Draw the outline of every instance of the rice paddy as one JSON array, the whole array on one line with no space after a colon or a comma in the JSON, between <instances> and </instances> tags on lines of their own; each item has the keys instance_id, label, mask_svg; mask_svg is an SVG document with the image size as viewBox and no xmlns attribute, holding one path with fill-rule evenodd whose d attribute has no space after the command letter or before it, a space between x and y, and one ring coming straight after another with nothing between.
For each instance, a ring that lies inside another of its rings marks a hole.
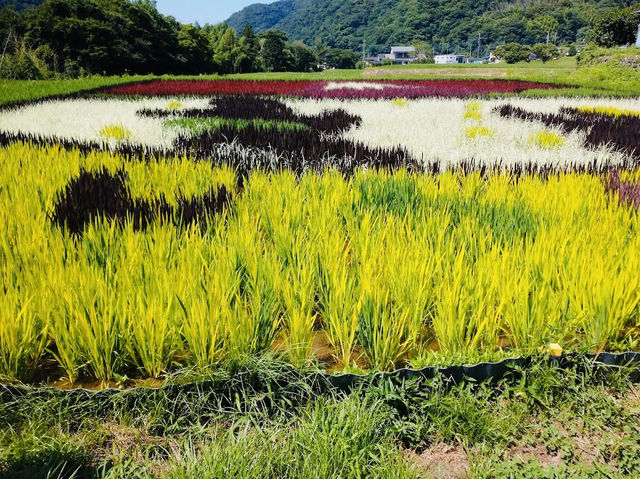
<instances>
[{"instance_id":1,"label":"rice paddy","mask_svg":"<svg viewBox=\"0 0 640 479\"><path fill-rule=\"evenodd\" d=\"M311 82L157 81L118 86L69 97L18 104L4 109L0 118L0 260L0 376L8 380L116 383L123 378L161 378L185 367L210 368L232 358L273 354L294 365L318 367L331 373L391 370L450 360L528 355L551 349L592 352L637 350L640 337L640 243L637 99L482 97L488 92L516 92L545 85L467 80L440 82Z\"/></svg>"}]
</instances>

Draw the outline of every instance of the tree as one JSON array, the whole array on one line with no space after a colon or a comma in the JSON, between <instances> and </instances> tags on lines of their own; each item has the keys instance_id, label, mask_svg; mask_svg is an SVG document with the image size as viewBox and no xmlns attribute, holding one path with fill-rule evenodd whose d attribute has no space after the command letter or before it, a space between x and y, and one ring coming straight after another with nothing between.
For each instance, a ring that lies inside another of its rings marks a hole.
<instances>
[{"instance_id":1,"label":"tree","mask_svg":"<svg viewBox=\"0 0 640 479\"><path fill-rule=\"evenodd\" d=\"M213 69L213 60L210 54L208 38L200 29L192 25L181 25L178 37L178 41L184 65L183 68L184 73L192 74L205 73L210 73Z\"/></svg>"},{"instance_id":2,"label":"tree","mask_svg":"<svg viewBox=\"0 0 640 479\"><path fill-rule=\"evenodd\" d=\"M521 45L517 43L509 43L499 47L494 51L494 55L498 58L508 63L516 63L524 61L528 61L530 57L531 51L528 47Z\"/></svg>"},{"instance_id":3,"label":"tree","mask_svg":"<svg viewBox=\"0 0 640 479\"><path fill-rule=\"evenodd\" d=\"M340 49L330 49L324 56L325 61L329 67L339 69L355 69L356 65L360 58L358 54L350 50Z\"/></svg>"},{"instance_id":4,"label":"tree","mask_svg":"<svg viewBox=\"0 0 640 479\"><path fill-rule=\"evenodd\" d=\"M287 35L283 32L279 30L269 30L259 35L263 39L261 54L266 71L272 72L287 71L289 57L286 51Z\"/></svg>"},{"instance_id":5,"label":"tree","mask_svg":"<svg viewBox=\"0 0 640 479\"><path fill-rule=\"evenodd\" d=\"M291 44L289 48L293 57L292 68L293 71L302 72L307 72L315 70L317 67L317 58L312 49L311 49L303 43L299 41L296 41Z\"/></svg>"},{"instance_id":6,"label":"tree","mask_svg":"<svg viewBox=\"0 0 640 479\"><path fill-rule=\"evenodd\" d=\"M554 37L560 26L558 21L552 15L543 15L534 18L527 26L527 29L532 36L537 40L545 39L548 44Z\"/></svg>"},{"instance_id":7,"label":"tree","mask_svg":"<svg viewBox=\"0 0 640 479\"><path fill-rule=\"evenodd\" d=\"M239 45L239 40L237 35L234 30L230 28L226 28L220 39L215 46L214 55L214 62L217 72L223 74L234 73L234 56L240 52L237 49Z\"/></svg>"},{"instance_id":8,"label":"tree","mask_svg":"<svg viewBox=\"0 0 640 479\"><path fill-rule=\"evenodd\" d=\"M236 71L239 73L247 73L261 70L259 61L260 45L259 41L254 32L253 28L250 24L246 24L241 34L239 47L240 51L239 56L235 59L236 67Z\"/></svg>"},{"instance_id":9,"label":"tree","mask_svg":"<svg viewBox=\"0 0 640 479\"><path fill-rule=\"evenodd\" d=\"M554 44L539 43L531 47L531 52L540 60L541 60L545 63L550 60L558 57L559 53L558 49Z\"/></svg>"},{"instance_id":10,"label":"tree","mask_svg":"<svg viewBox=\"0 0 640 479\"><path fill-rule=\"evenodd\" d=\"M634 8L626 8L612 11L604 15L597 20L592 31L591 38L597 45L608 48L621 45L633 44L636 39L636 35L638 27L638 16L634 14Z\"/></svg>"}]
</instances>

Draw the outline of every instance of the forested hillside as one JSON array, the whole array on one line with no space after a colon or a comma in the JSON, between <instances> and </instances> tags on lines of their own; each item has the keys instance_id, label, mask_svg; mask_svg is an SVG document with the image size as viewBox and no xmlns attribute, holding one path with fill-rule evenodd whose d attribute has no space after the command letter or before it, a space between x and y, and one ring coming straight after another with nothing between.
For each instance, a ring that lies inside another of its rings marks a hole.
<instances>
[{"instance_id":1,"label":"forested hillside","mask_svg":"<svg viewBox=\"0 0 640 479\"><path fill-rule=\"evenodd\" d=\"M22 11L28 8L36 7L45 0L0 0L0 9L9 6L14 6L18 11Z\"/></svg>"},{"instance_id":2,"label":"forested hillside","mask_svg":"<svg viewBox=\"0 0 640 479\"><path fill-rule=\"evenodd\" d=\"M271 28L283 29L293 40L301 40L308 44L326 44L334 47L360 49L364 39L373 49L417 41L426 41L433 44L436 49L475 49L479 35L482 46L513 42L531 44L547 40L547 35L558 42L569 43L584 36L587 27L605 10L632 4L629 0L523 0L501 3L490 0L284 0L268 5L252 5L230 17L227 23L238 31L248 22L259 31Z\"/></svg>"}]
</instances>

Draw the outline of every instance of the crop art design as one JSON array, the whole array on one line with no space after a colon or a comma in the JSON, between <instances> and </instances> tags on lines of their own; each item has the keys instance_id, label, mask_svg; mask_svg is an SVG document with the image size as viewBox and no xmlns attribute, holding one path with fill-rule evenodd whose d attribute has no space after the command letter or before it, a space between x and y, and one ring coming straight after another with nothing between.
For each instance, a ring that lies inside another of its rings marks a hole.
<instances>
[{"instance_id":1,"label":"crop art design","mask_svg":"<svg viewBox=\"0 0 640 479\"><path fill-rule=\"evenodd\" d=\"M243 179L250 170L291 170L297 173L334 169L347 175L358 169L403 169L434 172L470 166L515 171L599 171L613 166L637 164L638 155L639 100L575 99L481 98L486 93L508 93L530 88L546 88L550 85L503 81L466 80L351 82L162 81L158 80L108 88L78 96L24 104L4 109L0 119L0 145L24 141L79 149L84 152L106 150L132 158L163 158L177 156L231 166Z\"/></svg>"}]
</instances>

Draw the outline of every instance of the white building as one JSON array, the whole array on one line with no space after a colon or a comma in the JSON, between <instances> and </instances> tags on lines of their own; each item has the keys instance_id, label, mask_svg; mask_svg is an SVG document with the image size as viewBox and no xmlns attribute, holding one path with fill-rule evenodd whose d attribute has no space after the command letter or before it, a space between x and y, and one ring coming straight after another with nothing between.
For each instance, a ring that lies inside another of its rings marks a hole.
<instances>
[{"instance_id":1,"label":"white building","mask_svg":"<svg viewBox=\"0 0 640 479\"><path fill-rule=\"evenodd\" d=\"M370 57L366 59L367 62L378 65L382 64L383 60L391 60L392 64L407 65L412 63L417 60L416 50L414 47L406 46L395 46L391 48L391 52L386 54L381 54L374 57Z\"/></svg>"},{"instance_id":2,"label":"white building","mask_svg":"<svg viewBox=\"0 0 640 479\"><path fill-rule=\"evenodd\" d=\"M445 54L443 55L436 55L434 58L436 64L458 64L465 63L465 55Z\"/></svg>"}]
</instances>

